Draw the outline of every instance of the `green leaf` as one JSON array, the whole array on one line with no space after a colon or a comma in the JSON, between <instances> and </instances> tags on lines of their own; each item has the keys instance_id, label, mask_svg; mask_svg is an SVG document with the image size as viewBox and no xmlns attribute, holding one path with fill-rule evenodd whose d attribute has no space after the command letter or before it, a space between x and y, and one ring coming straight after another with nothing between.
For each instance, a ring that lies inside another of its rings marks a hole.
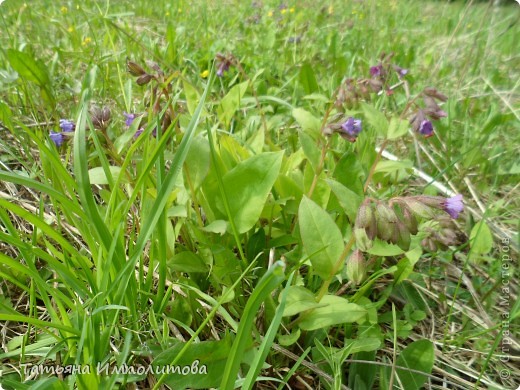
<instances>
[{"instance_id":1,"label":"green leaf","mask_svg":"<svg viewBox=\"0 0 520 390\"><path fill-rule=\"evenodd\" d=\"M295 328L290 334L286 335L279 335L278 337L278 341L280 345L285 346L289 346L297 342L301 335L301 331L300 328Z\"/></svg>"},{"instance_id":2,"label":"green leaf","mask_svg":"<svg viewBox=\"0 0 520 390\"><path fill-rule=\"evenodd\" d=\"M221 235L225 234L229 223L223 220L215 220L208 225L202 228L203 231L220 234Z\"/></svg>"},{"instance_id":3,"label":"green leaf","mask_svg":"<svg viewBox=\"0 0 520 390\"><path fill-rule=\"evenodd\" d=\"M363 112L367 121L376 131L379 135L383 136L387 136L388 131L389 123L387 119L384 114L372 106L366 103L362 103Z\"/></svg>"},{"instance_id":4,"label":"green leaf","mask_svg":"<svg viewBox=\"0 0 520 390\"><path fill-rule=\"evenodd\" d=\"M299 74L299 80L306 94L308 95L314 92L318 91L319 87L312 67L309 63L304 63L301 68Z\"/></svg>"},{"instance_id":5,"label":"green leaf","mask_svg":"<svg viewBox=\"0 0 520 390\"><path fill-rule=\"evenodd\" d=\"M89 180L91 185L106 185L110 183L110 182L103 167L96 167L88 170ZM116 180L121 172L121 168L118 166L110 166L109 168L113 179ZM122 181L125 182L125 180Z\"/></svg>"},{"instance_id":6,"label":"green leaf","mask_svg":"<svg viewBox=\"0 0 520 390\"><path fill-rule=\"evenodd\" d=\"M304 311L315 308L320 306L321 304L316 302L316 298L312 292L304 287L300 286L291 286L288 290L287 300L285 309L283 315L286 316L292 316Z\"/></svg>"},{"instance_id":7,"label":"green leaf","mask_svg":"<svg viewBox=\"0 0 520 390\"><path fill-rule=\"evenodd\" d=\"M175 254L168 262L168 265L172 270L180 272L198 272L207 273L208 269L207 265L201 257L194 253L189 251L186 251Z\"/></svg>"},{"instance_id":8,"label":"green leaf","mask_svg":"<svg viewBox=\"0 0 520 390\"><path fill-rule=\"evenodd\" d=\"M393 139L398 138L404 135L408 132L409 125L408 121L396 117L392 117L389 125L387 137L389 139Z\"/></svg>"},{"instance_id":9,"label":"green leaf","mask_svg":"<svg viewBox=\"0 0 520 390\"><path fill-rule=\"evenodd\" d=\"M195 138L194 138L185 160L185 167L187 175L189 175L189 179L194 190L198 189L206 177L208 173L210 165L210 151L209 144L206 138L200 136Z\"/></svg>"},{"instance_id":10,"label":"green leaf","mask_svg":"<svg viewBox=\"0 0 520 390\"><path fill-rule=\"evenodd\" d=\"M328 183L334 194L337 198L341 206L344 210L348 217L351 222L355 220L357 212L362 200L360 196L342 184L338 182L331 179L327 179L326 182Z\"/></svg>"},{"instance_id":11,"label":"green leaf","mask_svg":"<svg viewBox=\"0 0 520 390\"><path fill-rule=\"evenodd\" d=\"M312 137L307 134L303 132L299 132L299 136L301 145L305 155L313 169L315 173L319 164L320 156L320 151L317 146L315 141Z\"/></svg>"},{"instance_id":12,"label":"green leaf","mask_svg":"<svg viewBox=\"0 0 520 390\"><path fill-rule=\"evenodd\" d=\"M367 312L365 308L353 303L349 303L345 298L333 295L325 295L320 302L322 306L314 309L310 312L303 314L302 319L298 324L302 330L314 330L334 325L346 323L351 323L359 320L365 316Z\"/></svg>"},{"instance_id":13,"label":"green leaf","mask_svg":"<svg viewBox=\"0 0 520 390\"><path fill-rule=\"evenodd\" d=\"M434 362L434 346L432 342L428 340L418 340L409 345L400 353L396 363L397 366L406 367L410 369L421 371L427 374L431 374ZM427 379L427 376L401 369L396 369L396 374L404 389L409 390L420 390Z\"/></svg>"},{"instance_id":14,"label":"green leaf","mask_svg":"<svg viewBox=\"0 0 520 390\"><path fill-rule=\"evenodd\" d=\"M338 260L343 250L343 239L339 229L328 213L314 202L306 197L303 197L299 209L299 221L301 237L305 251L310 258L313 268L313 272L325 280L331 276L335 264Z\"/></svg>"},{"instance_id":15,"label":"green leaf","mask_svg":"<svg viewBox=\"0 0 520 390\"><path fill-rule=\"evenodd\" d=\"M253 227L258 220L273 185L280 171L283 154L283 152L273 152L260 154L241 162L223 176L223 184L229 204L231 217L233 218L239 233L244 233ZM221 198L217 197L216 206L222 212L226 212Z\"/></svg>"},{"instance_id":16,"label":"green leaf","mask_svg":"<svg viewBox=\"0 0 520 390\"><path fill-rule=\"evenodd\" d=\"M320 134L321 125L321 121L306 110L300 108L296 108L292 110L292 115L304 131L316 139Z\"/></svg>"},{"instance_id":17,"label":"green leaf","mask_svg":"<svg viewBox=\"0 0 520 390\"><path fill-rule=\"evenodd\" d=\"M191 115L193 115L197 107L198 102L200 99L200 95L194 86L188 82L184 80L183 85L184 93L185 93L188 110L188 111Z\"/></svg>"},{"instance_id":18,"label":"green leaf","mask_svg":"<svg viewBox=\"0 0 520 390\"><path fill-rule=\"evenodd\" d=\"M401 170L411 170L413 167L413 163L409 160L396 161L382 160L384 161L379 161L374 172L375 173L392 173Z\"/></svg>"},{"instance_id":19,"label":"green leaf","mask_svg":"<svg viewBox=\"0 0 520 390\"><path fill-rule=\"evenodd\" d=\"M368 251L368 253L373 255L380 256L397 256L406 252L397 245L385 242L376 238L373 243L373 245Z\"/></svg>"},{"instance_id":20,"label":"green leaf","mask_svg":"<svg viewBox=\"0 0 520 390\"><path fill-rule=\"evenodd\" d=\"M217 112L219 120L222 123L227 127L229 127L231 120L238 109L240 107L241 101L248 87L249 82L244 82L234 86L222 100L220 104L217 109Z\"/></svg>"},{"instance_id":21,"label":"green leaf","mask_svg":"<svg viewBox=\"0 0 520 390\"><path fill-rule=\"evenodd\" d=\"M218 341L205 341L197 343L193 343L176 363L175 365L169 366L184 346L184 343L179 343L158 355L152 363L152 367L159 372L162 368L166 373L166 368L170 367L177 370L166 375L164 382L174 389L184 389L188 388L199 389L212 388L217 387L222 379L223 371L230 354L231 346L231 338L227 337ZM190 371L187 375L182 373L183 367L190 367ZM198 362L197 369L192 373L191 369L194 362ZM205 375L203 369L207 372Z\"/></svg>"},{"instance_id":22,"label":"green leaf","mask_svg":"<svg viewBox=\"0 0 520 390\"><path fill-rule=\"evenodd\" d=\"M471 253L474 255L479 255L488 253L492 250L493 244L493 237L491 232L488 226L483 219L475 224L471 231L470 236Z\"/></svg>"},{"instance_id":23,"label":"green leaf","mask_svg":"<svg viewBox=\"0 0 520 390\"><path fill-rule=\"evenodd\" d=\"M40 88L44 98L54 108L55 101L52 88L52 85L48 70L43 61L34 59L32 55L12 49L7 49L7 57L10 64L14 70L18 73L20 77L37 84Z\"/></svg>"}]
</instances>

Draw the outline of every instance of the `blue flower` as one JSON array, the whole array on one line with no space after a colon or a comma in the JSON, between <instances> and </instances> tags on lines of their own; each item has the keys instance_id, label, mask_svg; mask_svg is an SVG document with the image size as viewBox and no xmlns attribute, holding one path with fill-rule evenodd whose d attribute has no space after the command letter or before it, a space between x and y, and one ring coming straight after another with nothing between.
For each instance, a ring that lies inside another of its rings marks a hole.
<instances>
[{"instance_id":1,"label":"blue flower","mask_svg":"<svg viewBox=\"0 0 520 390\"><path fill-rule=\"evenodd\" d=\"M370 67L370 72L371 76L375 77L380 76L382 75L383 71L383 67L380 63L379 65Z\"/></svg>"},{"instance_id":2,"label":"blue flower","mask_svg":"<svg viewBox=\"0 0 520 390\"><path fill-rule=\"evenodd\" d=\"M447 199L443 202L443 209L449 214L451 218L456 219L460 213L464 210L464 206L462 201L463 197L461 194L459 194Z\"/></svg>"},{"instance_id":3,"label":"blue flower","mask_svg":"<svg viewBox=\"0 0 520 390\"><path fill-rule=\"evenodd\" d=\"M427 138L433 135L433 127L432 123L428 120L423 120L420 124L418 131Z\"/></svg>"},{"instance_id":4,"label":"blue flower","mask_svg":"<svg viewBox=\"0 0 520 390\"><path fill-rule=\"evenodd\" d=\"M56 146L59 147L61 146L64 140L63 135L61 132L55 132L52 130L51 129L49 136L51 140L52 141L53 141Z\"/></svg>"},{"instance_id":5,"label":"blue flower","mask_svg":"<svg viewBox=\"0 0 520 390\"><path fill-rule=\"evenodd\" d=\"M123 112L123 116L124 115L126 119L125 120L125 125L128 127L130 127L135 119L136 118L136 114L132 113L129 113Z\"/></svg>"},{"instance_id":6,"label":"blue flower","mask_svg":"<svg viewBox=\"0 0 520 390\"><path fill-rule=\"evenodd\" d=\"M60 119L59 121L59 125L63 132L73 132L75 129L75 124L71 121L64 119Z\"/></svg>"},{"instance_id":7,"label":"blue flower","mask_svg":"<svg viewBox=\"0 0 520 390\"><path fill-rule=\"evenodd\" d=\"M136 131L134 135L134 138L137 138L143 133L144 129L145 128L140 128L137 130Z\"/></svg>"},{"instance_id":8,"label":"blue flower","mask_svg":"<svg viewBox=\"0 0 520 390\"><path fill-rule=\"evenodd\" d=\"M222 77L225 71L229 70L229 63L225 62L222 62L219 66L217 71L216 74L218 77Z\"/></svg>"},{"instance_id":9,"label":"blue flower","mask_svg":"<svg viewBox=\"0 0 520 390\"><path fill-rule=\"evenodd\" d=\"M362 130L362 126L361 121L360 119L354 119L353 117L349 117L346 122L341 125L343 132L347 137L349 140L353 142Z\"/></svg>"}]
</instances>

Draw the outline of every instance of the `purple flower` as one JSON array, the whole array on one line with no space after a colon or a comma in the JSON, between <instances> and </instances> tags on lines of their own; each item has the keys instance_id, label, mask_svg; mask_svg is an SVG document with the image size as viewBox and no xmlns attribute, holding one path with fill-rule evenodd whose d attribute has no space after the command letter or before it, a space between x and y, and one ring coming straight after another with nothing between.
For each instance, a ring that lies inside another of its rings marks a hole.
<instances>
[{"instance_id":1,"label":"purple flower","mask_svg":"<svg viewBox=\"0 0 520 390\"><path fill-rule=\"evenodd\" d=\"M51 130L49 135L52 142L53 141L56 146L59 147L61 146L64 140L63 135L61 132L54 132L55 131Z\"/></svg>"},{"instance_id":2,"label":"purple flower","mask_svg":"<svg viewBox=\"0 0 520 390\"><path fill-rule=\"evenodd\" d=\"M464 207L462 200L463 196L462 197L461 193L450 198L447 198L442 204L444 211L445 211L452 217L450 218L456 219L461 212L463 211Z\"/></svg>"},{"instance_id":3,"label":"purple flower","mask_svg":"<svg viewBox=\"0 0 520 390\"><path fill-rule=\"evenodd\" d=\"M134 137L135 138L137 138L143 133L144 129L145 128L140 128L135 132Z\"/></svg>"},{"instance_id":4,"label":"purple flower","mask_svg":"<svg viewBox=\"0 0 520 390\"><path fill-rule=\"evenodd\" d=\"M404 77L407 73L408 75L408 69L405 69L400 67L396 65L394 65L394 69L397 73L399 77Z\"/></svg>"},{"instance_id":5,"label":"purple flower","mask_svg":"<svg viewBox=\"0 0 520 390\"><path fill-rule=\"evenodd\" d=\"M225 71L229 70L229 63L225 61L220 64L216 73L216 74L218 77L222 77Z\"/></svg>"},{"instance_id":6,"label":"purple flower","mask_svg":"<svg viewBox=\"0 0 520 390\"><path fill-rule=\"evenodd\" d=\"M128 127L130 127L135 119L136 118L136 114L132 113L129 113L123 112L123 116L124 115L126 119L125 120L125 125Z\"/></svg>"},{"instance_id":7,"label":"purple flower","mask_svg":"<svg viewBox=\"0 0 520 390\"><path fill-rule=\"evenodd\" d=\"M68 120L64 119L60 119L59 121L59 125L63 132L73 132L75 129L75 124L72 122ZM56 133L54 134L58 134L60 133Z\"/></svg>"},{"instance_id":8,"label":"purple flower","mask_svg":"<svg viewBox=\"0 0 520 390\"><path fill-rule=\"evenodd\" d=\"M378 64L380 65L370 67L370 75L374 77L379 76L382 74L383 68L381 64Z\"/></svg>"},{"instance_id":9,"label":"purple flower","mask_svg":"<svg viewBox=\"0 0 520 390\"><path fill-rule=\"evenodd\" d=\"M352 118L354 117L349 117L346 122L341 125L342 130L351 138L355 139L362 130L361 120L357 119Z\"/></svg>"},{"instance_id":10,"label":"purple flower","mask_svg":"<svg viewBox=\"0 0 520 390\"><path fill-rule=\"evenodd\" d=\"M423 120L420 124L418 131L427 138L433 135L433 126L431 122L427 120Z\"/></svg>"}]
</instances>

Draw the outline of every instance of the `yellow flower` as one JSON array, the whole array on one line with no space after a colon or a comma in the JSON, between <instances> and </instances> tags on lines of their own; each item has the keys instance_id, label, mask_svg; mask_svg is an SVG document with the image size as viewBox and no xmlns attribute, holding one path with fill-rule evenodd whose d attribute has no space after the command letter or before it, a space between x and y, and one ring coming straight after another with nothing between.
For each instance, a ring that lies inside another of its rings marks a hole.
<instances>
[{"instance_id":1,"label":"yellow flower","mask_svg":"<svg viewBox=\"0 0 520 390\"><path fill-rule=\"evenodd\" d=\"M68 12L68 8L64 6L63 5L60 9L61 13L66 14Z\"/></svg>"},{"instance_id":2,"label":"yellow flower","mask_svg":"<svg viewBox=\"0 0 520 390\"><path fill-rule=\"evenodd\" d=\"M83 46L85 46L92 42L92 39L89 37L85 37L82 43Z\"/></svg>"},{"instance_id":3,"label":"yellow flower","mask_svg":"<svg viewBox=\"0 0 520 390\"><path fill-rule=\"evenodd\" d=\"M287 12L287 8L286 10L285 8L281 10L281 14L285 14Z\"/></svg>"},{"instance_id":4,"label":"yellow flower","mask_svg":"<svg viewBox=\"0 0 520 390\"><path fill-rule=\"evenodd\" d=\"M207 78L209 74L209 70L205 70L199 75L203 78Z\"/></svg>"},{"instance_id":5,"label":"yellow flower","mask_svg":"<svg viewBox=\"0 0 520 390\"><path fill-rule=\"evenodd\" d=\"M170 12L168 11L166 11L165 16L170 16Z\"/></svg>"},{"instance_id":6,"label":"yellow flower","mask_svg":"<svg viewBox=\"0 0 520 390\"><path fill-rule=\"evenodd\" d=\"M334 7L332 5L328 7L328 11L329 15L332 15L334 11Z\"/></svg>"},{"instance_id":7,"label":"yellow flower","mask_svg":"<svg viewBox=\"0 0 520 390\"><path fill-rule=\"evenodd\" d=\"M75 32L74 31L74 27L73 26L69 26L67 30L69 33Z\"/></svg>"},{"instance_id":8,"label":"yellow flower","mask_svg":"<svg viewBox=\"0 0 520 390\"><path fill-rule=\"evenodd\" d=\"M295 8L293 7L292 6L289 10L290 13L294 13L295 12Z\"/></svg>"},{"instance_id":9,"label":"yellow flower","mask_svg":"<svg viewBox=\"0 0 520 390\"><path fill-rule=\"evenodd\" d=\"M272 17L273 15L273 11L269 11L267 14L268 17Z\"/></svg>"}]
</instances>

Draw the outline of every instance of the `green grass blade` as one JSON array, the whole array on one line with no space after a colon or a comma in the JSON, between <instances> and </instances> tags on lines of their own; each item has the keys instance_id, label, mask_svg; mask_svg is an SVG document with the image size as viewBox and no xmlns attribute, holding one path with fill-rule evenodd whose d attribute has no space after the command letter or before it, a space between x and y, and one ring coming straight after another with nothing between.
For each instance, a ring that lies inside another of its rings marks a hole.
<instances>
[{"instance_id":1,"label":"green grass blade","mask_svg":"<svg viewBox=\"0 0 520 390\"><path fill-rule=\"evenodd\" d=\"M246 376L244 383L242 385L242 389L252 389L258 375L274 341L279 327L281 323L288 293L294 274L293 272L289 277L286 286L281 294L280 303L277 308L273 319L265 335L263 340Z\"/></svg>"},{"instance_id":2,"label":"green grass blade","mask_svg":"<svg viewBox=\"0 0 520 390\"><path fill-rule=\"evenodd\" d=\"M243 354L248 345L248 341L258 310L260 306L273 290L279 286L285 278L285 272L284 274L285 264L279 260L273 265L259 281L252 294L247 302L241 318L237 335L232 346L224 372L223 379L221 383L220 388L224 390L231 390L235 388L235 383L242 359Z\"/></svg>"}]
</instances>

